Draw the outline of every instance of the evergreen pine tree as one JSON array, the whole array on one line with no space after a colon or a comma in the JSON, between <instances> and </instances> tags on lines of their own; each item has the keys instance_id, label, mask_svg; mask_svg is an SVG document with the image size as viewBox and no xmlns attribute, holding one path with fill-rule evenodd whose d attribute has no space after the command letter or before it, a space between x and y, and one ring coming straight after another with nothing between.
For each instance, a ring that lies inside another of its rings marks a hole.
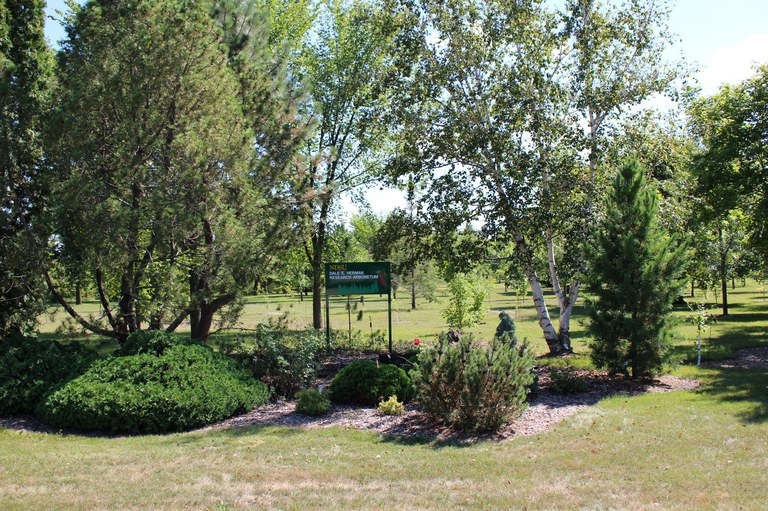
<instances>
[{"instance_id":1,"label":"evergreen pine tree","mask_svg":"<svg viewBox=\"0 0 768 511\"><path fill-rule=\"evenodd\" d=\"M588 330L592 337L592 359L596 366L606 368L613 374L631 372L632 378L649 376L659 372L668 360L670 335L669 318L672 303L684 283L682 277L686 261L686 250L666 233L657 218L658 206L656 193L646 182L643 170L636 161L629 161L618 172L608 199L605 217L590 251L590 265L594 297L589 303L590 322Z\"/></svg>"},{"instance_id":2,"label":"evergreen pine tree","mask_svg":"<svg viewBox=\"0 0 768 511\"><path fill-rule=\"evenodd\" d=\"M53 66L53 57L43 35L45 2L41 0L9 0L0 4L0 338L13 333L30 333L34 328L37 315L44 309L43 286L39 278L39 254L46 249L46 236L37 217L42 209L41 170L43 159L43 116L50 104Z\"/></svg>"}]
</instances>

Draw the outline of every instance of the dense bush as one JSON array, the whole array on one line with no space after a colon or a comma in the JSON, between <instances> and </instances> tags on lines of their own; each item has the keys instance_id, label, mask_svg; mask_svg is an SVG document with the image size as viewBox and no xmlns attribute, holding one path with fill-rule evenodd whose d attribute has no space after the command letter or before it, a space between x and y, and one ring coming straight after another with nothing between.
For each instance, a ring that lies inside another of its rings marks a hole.
<instances>
[{"instance_id":1,"label":"dense bush","mask_svg":"<svg viewBox=\"0 0 768 511\"><path fill-rule=\"evenodd\" d=\"M131 356L115 357L95 363L86 373L70 382L46 398L39 409L40 416L51 425L78 429L133 433L152 433L184 430L205 425L248 410L267 401L270 395L266 385L253 379L247 372L228 357L201 345L177 345L169 348L160 356L145 353Z\"/></svg>"},{"instance_id":2,"label":"dense bush","mask_svg":"<svg viewBox=\"0 0 768 511\"><path fill-rule=\"evenodd\" d=\"M32 413L45 394L62 383L83 373L97 357L96 353L78 344L62 344L52 341L21 337L13 337L0 342L0 414L23 413Z\"/></svg>"},{"instance_id":3,"label":"dense bush","mask_svg":"<svg viewBox=\"0 0 768 511\"><path fill-rule=\"evenodd\" d=\"M361 360L353 362L342 369L335 377L331 383L329 388L331 400L339 403L375 406L383 400L395 395L400 402L406 402L413 398L415 390L410 379L403 369L391 364L381 364L368 360Z\"/></svg>"},{"instance_id":4,"label":"dense bush","mask_svg":"<svg viewBox=\"0 0 768 511\"><path fill-rule=\"evenodd\" d=\"M318 357L321 345L318 335L314 330L297 333L290 333L280 325L262 325L258 326L257 331L252 340L241 340L235 348L231 350L231 355L242 363L257 378L266 382L273 388L276 395L292 398L298 390L312 385L319 369Z\"/></svg>"},{"instance_id":5,"label":"dense bush","mask_svg":"<svg viewBox=\"0 0 768 511\"><path fill-rule=\"evenodd\" d=\"M300 390L296 394L296 412L312 416L321 416L326 414L329 410L330 402L326 395L314 388Z\"/></svg>"},{"instance_id":6,"label":"dense bush","mask_svg":"<svg viewBox=\"0 0 768 511\"><path fill-rule=\"evenodd\" d=\"M117 356L128 356L149 353L147 354L161 355L170 347L181 344L188 344L192 341L183 340L174 334L161 330L147 330L145 331L138 331L130 334L122 345L115 354Z\"/></svg>"},{"instance_id":7,"label":"dense bush","mask_svg":"<svg viewBox=\"0 0 768 511\"><path fill-rule=\"evenodd\" d=\"M549 390L553 393L559 394L578 393L582 393L588 391L588 382L582 377L571 367L550 367L550 378L551 382Z\"/></svg>"},{"instance_id":8,"label":"dense bush","mask_svg":"<svg viewBox=\"0 0 768 511\"><path fill-rule=\"evenodd\" d=\"M405 410L404 404L398 401L396 396L392 396L388 399L380 402L377 408L379 414L384 415L391 415L398 416L403 414Z\"/></svg>"},{"instance_id":9,"label":"dense bush","mask_svg":"<svg viewBox=\"0 0 768 511\"><path fill-rule=\"evenodd\" d=\"M457 343L452 343L442 334L436 347L421 351L418 367L410 372L418 392L418 396L426 412L436 418L441 419L460 429L470 431L494 431L523 409L528 389L534 379L532 358L526 346L518 348L511 343L495 338L488 347L482 347L470 336L465 336Z\"/></svg>"}]
</instances>

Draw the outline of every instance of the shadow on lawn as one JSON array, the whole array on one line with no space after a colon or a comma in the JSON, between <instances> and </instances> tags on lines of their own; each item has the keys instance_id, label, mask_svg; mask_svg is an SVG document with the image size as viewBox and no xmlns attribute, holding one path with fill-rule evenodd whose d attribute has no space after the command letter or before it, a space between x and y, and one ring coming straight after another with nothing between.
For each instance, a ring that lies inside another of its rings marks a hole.
<instances>
[{"instance_id":1,"label":"shadow on lawn","mask_svg":"<svg viewBox=\"0 0 768 511\"><path fill-rule=\"evenodd\" d=\"M712 370L711 377L707 383L699 392L724 403L742 403L748 408L736 415L746 423L761 423L768 422L768 369L720 369Z\"/></svg>"}]
</instances>

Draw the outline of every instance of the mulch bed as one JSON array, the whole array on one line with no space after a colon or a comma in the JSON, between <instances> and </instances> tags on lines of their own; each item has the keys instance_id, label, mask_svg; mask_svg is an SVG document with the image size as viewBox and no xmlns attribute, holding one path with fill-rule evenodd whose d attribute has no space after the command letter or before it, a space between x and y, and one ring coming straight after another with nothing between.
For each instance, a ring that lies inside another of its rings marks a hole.
<instances>
[{"instance_id":1,"label":"mulch bed","mask_svg":"<svg viewBox=\"0 0 768 511\"><path fill-rule=\"evenodd\" d=\"M482 439L503 440L540 433L549 429L561 421L609 396L622 393L629 395L644 392L661 392L696 389L700 382L671 376L666 376L650 381L629 381L619 378L609 378L605 373L580 371L580 376L589 380L587 392L575 394L554 394L548 391L548 368L540 368L541 390L532 397L528 407L520 416L498 431L492 434L472 435L455 431L445 425L433 420L424 413L417 404L407 404L405 413L400 416L381 416L375 408L338 405L332 405L329 414L321 417L311 417L295 412L295 402L291 401L272 403L245 414L202 429L202 431L235 428L254 425L275 425L297 427L309 429L338 426L348 428L374 431L387 436L413 438L428 440L469 442Z\"/></svg>"},{"instance_id":2,"label":"mulch bed","mask_svg":"<svg viewBox=\"0 0 768 511\"><path fill-rule=\"evenodd\" d=\"M663 376L655 380L635 381L609 377L604 373L593 371L577 371L578 375L588 381L588 392L573 394L556 394L549 391L548 368L539 368L540 391L530 399L528 408L521 415L495 433L475 436L456 432L444 425L431 419L414 403L407 405L405 413L400 416L382 416L373 408L337 405L332 405L329 414L321 417L310 417L295 412L295 401L280 401L260 407L250 412L198 430L207 431L237 428L256 425L276 425L306 428L340 427L374 431L387 436L415 439L468 442L481 439L506 440L547 431L560 422L607 397L619 394L632 395L647 392L663 392L695 389L701 384L697 381L671 376ZM735 359L705 363L708 367L731 368L768 368L768 346L738 350ZM353 360L370 358L370 354L357 354L337 355L327 358L317 384L327 384L339 369ZM31 417L0 417L0 426L20 431L59 432Z\"/></svg>"}]
</instances>

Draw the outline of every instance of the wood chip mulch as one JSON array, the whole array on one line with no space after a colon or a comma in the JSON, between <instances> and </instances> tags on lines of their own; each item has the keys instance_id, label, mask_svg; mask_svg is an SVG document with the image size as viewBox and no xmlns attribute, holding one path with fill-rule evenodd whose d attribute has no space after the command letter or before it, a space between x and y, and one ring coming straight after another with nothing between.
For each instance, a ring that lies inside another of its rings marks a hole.
<instances>
[{"instance_id":1,"label":"wood chip mulch","mask_svg":"<svg viewBox=\"0 0 768 511\"><path fill-rule=\"evenodd\" d=\"M663 392L695 389L701 384L697 381L671 376L663 376L657 380L645 381L629 381L619 378L609 378L605 373L581 371L580 376L589 380L589 391L576 394L553 394L547 390L548 380L546 367L540 372L541 391L532 397L528 406L520 416L493 434L473 435L457 432L446 426L429 418L416 404L407 404L405 413L400 416L381 416L375 408L332 405L329 414L319 417L311 417L295 412L295 401L271 403L245 414L202 429L201 431L236 428L255 425L277 425L311 429L337 426L346 428L375 431L385 436L419 438L425 440L469 442L482 439L495 440L505 440L547 431L559 422L611 395L622 394L630 395L645 392Z\"/></svg>"},{"instance_id":2,"label":"wood chip mulch","mask_svg":"<svg viewBox=\"0 0 768 511\"><path fill-rule=\"evenodd\" d=\"M548 390L549 381L547 368L539 368L541 390L530 399L529 405L523 413L497 432L492 434L475 436L456 432L445 425L431 419L415 404L407 404L405 413L400 416L382 416L373 408L332 405L329 414L321 417L311 417L295 412L295 402L289 401L271 403L244 414L198 430L207 431L237 428L256 425L279 425L310 429L314 428L339 427L374 431L386 436L428 440L468 442L482 439L506 440L547 431L562 421L610 396L619 394L632 395L647 392L663 392L695 389L701 385L698 381L671 376L663 376L655 380L643 381L629 381L619 378L610 378L604 373L589 371L579 371L579 376L588 380L588 392L573 394L554 394ZM768 368L768 346L737 350L735 359L704 363L709 367L732 368ZM0 417L0 426L20 431L57 432L32 417ZM337 369L359 356L328 360L320 383L327 383Z\"/></svg>"}]
</instances>

